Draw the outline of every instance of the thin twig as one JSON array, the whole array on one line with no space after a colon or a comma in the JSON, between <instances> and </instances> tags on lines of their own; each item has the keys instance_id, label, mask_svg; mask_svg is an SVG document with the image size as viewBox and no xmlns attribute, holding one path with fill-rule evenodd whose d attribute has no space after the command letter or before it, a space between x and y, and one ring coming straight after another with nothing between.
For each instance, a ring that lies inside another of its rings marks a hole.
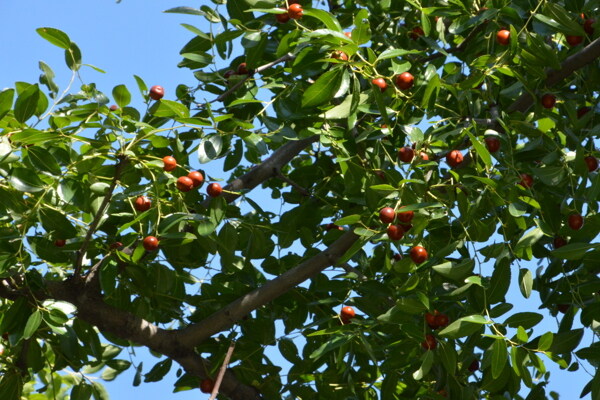
<instances>
[{"instance_id":1,"label":"thin twig","mask_svg":"<svg viewBox=\"0 0 600 400\"><path fill-rule=\"evenodd\" d=\"M218 394L220 386L228 366L234 350L235 346L235 340L232 340L229 347L222 365L220 369L214 384L213 390L209 399L210 400L214 400Z\"/></svg>"},{"instance_id":2,"label":"thin twig","mask_svg":"<svg viewBox=\"0 0 600 400\"><path fill-rule=\"evenodd\" d=\"M280 169L276 168L275 167L274 172L278 178L279 178L293 187L299 191L302 195L306 196L310 196L310 192L308 190L301 186L296 183L281 173Z\"/></svg>"},{"instance_id":3,"label":"thin twig","mask_svg":"<svg viewBox=\"0 0 600 400\"><path fill-rule=\"evenodd\" d=\"M122 155L117 158L119 160L115 166L115 171L113 179L106 193L93 221L90 225L80 249L77 251L77 259L75 265L75 270L73 276L76 277L80 275L84 257L93 235L97 229L100 222L105 213L106 208L108 205L124 168L128 161L127 156Z\"/></svg>"},{"instance_id":4,"label":"thin twig","mask_svg":"<svg viewBox=\"0 0 600 400\"><path fill-rule=\"evenodd\" d=\"M240 87L255 73L259 73L281 62L291 60L295 58L295 55L288 53L278 59L258 67L254 70L249 71L249 73L245 77L215 99L209 103L220 102L222 101L227 97L234 92Z\"/></svg>"}]
</instances>

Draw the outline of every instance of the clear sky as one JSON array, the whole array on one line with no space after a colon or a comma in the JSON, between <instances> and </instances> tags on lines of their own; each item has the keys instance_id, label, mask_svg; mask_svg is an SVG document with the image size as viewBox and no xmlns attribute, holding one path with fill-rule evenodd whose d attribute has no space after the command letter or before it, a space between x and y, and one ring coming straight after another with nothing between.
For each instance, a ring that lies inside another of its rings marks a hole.
<instances>
[{"instance_id":1,"label":"clear sky","mask_svg":"<svg viewBox=\"0 0 600 400\"><path fill-rule=\"evenodd\" d=\"M40 27L53 27L64 31L81 48L84 63L92 64L106 71L106 75L99 73L90 68L82 68L81 75L84 83L96 82L98 88L110 97L113 87L120 84L126 84L133 96L133 106L141 106L142 101L133 78L134 73L143 78L149 86L159 84L165 88L167 98L174 98L175 87L181 83L191 86L195 86L195 79L189 70L177 68L177 64L181 59L178 53L185 43L192 38L192 33L179 25L186 22L207 32L207 25L203 17L162 13L165 9L184 5L197 7L201 4L213 5L207 0L192 3L138 0L124 0L119 5L113 0L80 1L72 0L54 0L50 1L30 0L0 0L0 14L3 18L0 30L0 88L13 87L16 81L37 82L40 74L37 61L42 60L52 68L57 75L56 82L63 91L70 78L70 72L64 62L63 51L41 38L35 31ZM129 400L133 398L196 400L208 397L198 391L171 393L176 379L172 373L161 382L144 384L134 389L131 385L134 370L128 370L114 382L106 384L113 400ZM591 378L582 371L575 373L567 373L557 370L552 362L544 358L544 362L552 373L550 389L559 392L564 400L576 399L584 385ZM538 311L539 298L535 291L530 300L525 301L514 282L508 299L516 305L514 311ZM158 359L146 355L143 359L145 373ZM546 329L555 329L557 322L554 318L547 317L543 323ZM224 177L222 171L214 169L207 171L210 175ZM536 264L522 264L535 272ZM591 338L587 335L582 342L589 344ZM536 327L536 334L543 333L542 327ZM516 265L513 270L513 280L517 274ZM82 82L75 82L74 89L78 88ZM483 275L491 275L489 268ZM125 351L120 357L127 358Z\"/></svg>"}]
</instances>

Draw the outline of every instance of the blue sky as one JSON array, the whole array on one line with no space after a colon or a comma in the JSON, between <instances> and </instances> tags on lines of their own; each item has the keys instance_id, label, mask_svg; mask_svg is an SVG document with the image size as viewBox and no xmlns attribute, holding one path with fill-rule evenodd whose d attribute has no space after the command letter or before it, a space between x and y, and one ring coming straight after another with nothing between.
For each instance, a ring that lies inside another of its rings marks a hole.
<instances>
[{"instance_id":1,"label":"blue sky","mask_svg":"<svg viewBox=\"0 0 600 400\"><path fill-rule=\"evenodd\" d=\"M84 63L92 64L106 71L106 75L83 67L80 73L84 83L96 82L98 88L109 96L114 86L121 84L127 85L133 95L133 106L142 107L142 99L133 78L134 73L143 78L149 86L159 84L165 88L167 98L174 98L175 87L181 83L191 86L195 86L195 79L189 70L176 68L181 58L178 53L182 46L193 37L191 33L179 24L188 23L206 31L205 18L163 13L165 9L184 5L197 7L201 4L213 4L207 0L191 3L158 1L124 0L119 5L112 0L83 1L63 0L41 1L26 0L12 1L0 1L0 14L4 17L0 29L2 40L0 44L0 88L13 87L16 81L37 82L40 72L37 61L42 60L56 72L56 82L63 91L70 78L70 72L64 62L63 51L41 38L35 31L40 27L53 27L64 31L81 48ZM172 384L176 379L172 373L159 383L143 384L136 388L132 388L133 371L129 370L114 382L106 384L113 400L130 399L134 396L150 399L196 399L208 397L197 391L172 394ZM557 370L551 361L543 359L552 373L550 389L560 393L562 399L575 399L589 378L584 372L568 373ZM513 271L514 282L509 297L518 311L538 311L539 298L535 292L529 300L523 299L516 284L517 266ZM557 321L549 316L537 330L538 334L555 329ZM159 359L147 355L142 357L145 372ZM219 163L206 172L213 176L226 177L218 168ZM75 92L82 82L76 82L73 88ZM537 266L525 263L533 272ZM589 344L591 338L587 335L583 342ZM491 275L490 268L483 275ZM125 351L120 357L127 358Z\"/></svg>"}]
</instances>

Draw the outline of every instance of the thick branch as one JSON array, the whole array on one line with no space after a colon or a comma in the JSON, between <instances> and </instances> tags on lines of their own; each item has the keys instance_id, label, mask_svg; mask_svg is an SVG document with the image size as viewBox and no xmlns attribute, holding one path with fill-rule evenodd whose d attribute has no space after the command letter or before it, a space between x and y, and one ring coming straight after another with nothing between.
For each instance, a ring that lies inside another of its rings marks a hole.
<instances>
[{"instance_id":1,"label":"thick branch","mask_svg":"<svg viewBox=\"0 0 600 400\"><path fill-rule=\"evenodd\" d=\"M562 62L560 70L550 70L547 75L545 85L549 87L553 86L560 82L577 70L593 62L600 57L600 38L598 38L580 51L572 55ZM517 111L524 112L534 103L534 99L530 93L525 92L506 110L509 112Z\"/></svg>"},{"instance_id":2,"label":"thick branch","mask_svg":"<svg viewBox=\"0 0 600 400\"><path fill-rule=\"evenodd\" d=\"M277 171L280 171L282 167L289 162L305 148L319 139L318 134L305 139L294 141L289 141L274 152L271 156L242 176L234 180L224 187L224 196L227 202L231 203L240 196L239 192L250 190L267 180L277 175ZM203 203L204 207L210 206L210 199Z\"/></svg>"},{"instance_id":3,"label":"thick branch","mask_svg":"<svg viewBox=\"0 0 600 400\"><path fill-rule=\"evenodd\" d=\"M330 247L251 292L241 297L197 324L193 324L181 330L178 335L178 340L186 346L192 347L201 343L216 333L228 328L253 310L266 304L289 291L301 283L314 276L329 266L334 265L359 238L352 232L347 232L334 242Z\"/></svg>"}]
</instances>

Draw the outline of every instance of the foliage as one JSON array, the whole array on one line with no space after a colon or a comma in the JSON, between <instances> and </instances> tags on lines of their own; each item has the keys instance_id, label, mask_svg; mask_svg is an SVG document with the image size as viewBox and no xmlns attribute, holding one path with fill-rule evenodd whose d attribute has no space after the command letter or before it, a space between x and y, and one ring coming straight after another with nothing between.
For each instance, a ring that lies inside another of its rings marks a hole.
<instances>
[{"instance_id":1,"label":"foliage","mask_svg":"<svg viewBox=\"0 0 600 400\"><path fill-rule=\"evenodd\" d=\"M181 86L158 101L150 100L146 83L137 75L138 91L119 84L110 93L118 107L108 108L108 96L92 83L64 95L54 81L51 67L41 62L40 83L21 83L0 93L0 297L0 332L4 332L0 392L1 399L108 399L103 386L87 377L98 370L106 381L133 367L137 372L134 385L161 380L171 368L181 368L176 391L193 389L231 362L231 367L217 385L221 398L244 399L266 398L453 399L546 398L547 361L575 371L582 361L597 367L600 360L597 338L600 312L600 264L598 198L600 175L588 165L600 128L595 101L600 85L600 28L586 33L580 13L589 18L598 12L598 1L544 2L494 0L487 3L470 1L303 1L303 18L281 23L275 19L286 5L272 0L214 0L214 7L177 7L166 12L197 15L214 25L210 33L185 25L195 36L181 49L181 67L193 71L198 87ZM176 181L199 164L222 162L223 175L204 179L226 181L223 195L212 198L197 190L177 191ZM65 52L66 65L76 74L83 74L82 52L66 33L54 28L40 28L37 33ZM385 206L415 212L400 241L390 241L378 211ZM150 369L122 357L122 349L142 345L166 357ZM525 298L539 296L540 312L518 312L506 295L513 279ZM545 332L536 327L547 314L562 315L557 330ZM600 375L597 371L581 394L600 397ZM271 358L274 350L293 365L284 378ZM417 265L407 254L416 245L425 247L428 259ZM413 145L416 156L409 163L397 160L398 148ZM405 72L414 75L414 87L396 88L395 77ZM447 315L450 324L428 326L426 312ZM451 169L444 158L452 150L461 150L464 160ZM566 223L570 214L584 215L583 229L574 230ZM348 320L338 316L341 305L355 306L358 315ZM143 194L153 202L147 211L137 211L134 201ZM555 106L547 109L537 100L549 92L559 99ZM157 236L159 251L145 251L142 238ZM282 202L281 211L265 208L261 195ZM510 30L510 42L505 46L495 40L497 30ZM162 169L164 156L174 156L178 166L170 172ZM490 153L485 139L498 137L501 150ZM566 36L582 35L583 44L569 47ZM141 95L148 107L140 111L129 104ZM371 84L374 78L385 78L387 90ZM225 356L232 341L236 344L230 360ZM518 184L529 173L534 184Z\"/></svg>"}]
</instances>

